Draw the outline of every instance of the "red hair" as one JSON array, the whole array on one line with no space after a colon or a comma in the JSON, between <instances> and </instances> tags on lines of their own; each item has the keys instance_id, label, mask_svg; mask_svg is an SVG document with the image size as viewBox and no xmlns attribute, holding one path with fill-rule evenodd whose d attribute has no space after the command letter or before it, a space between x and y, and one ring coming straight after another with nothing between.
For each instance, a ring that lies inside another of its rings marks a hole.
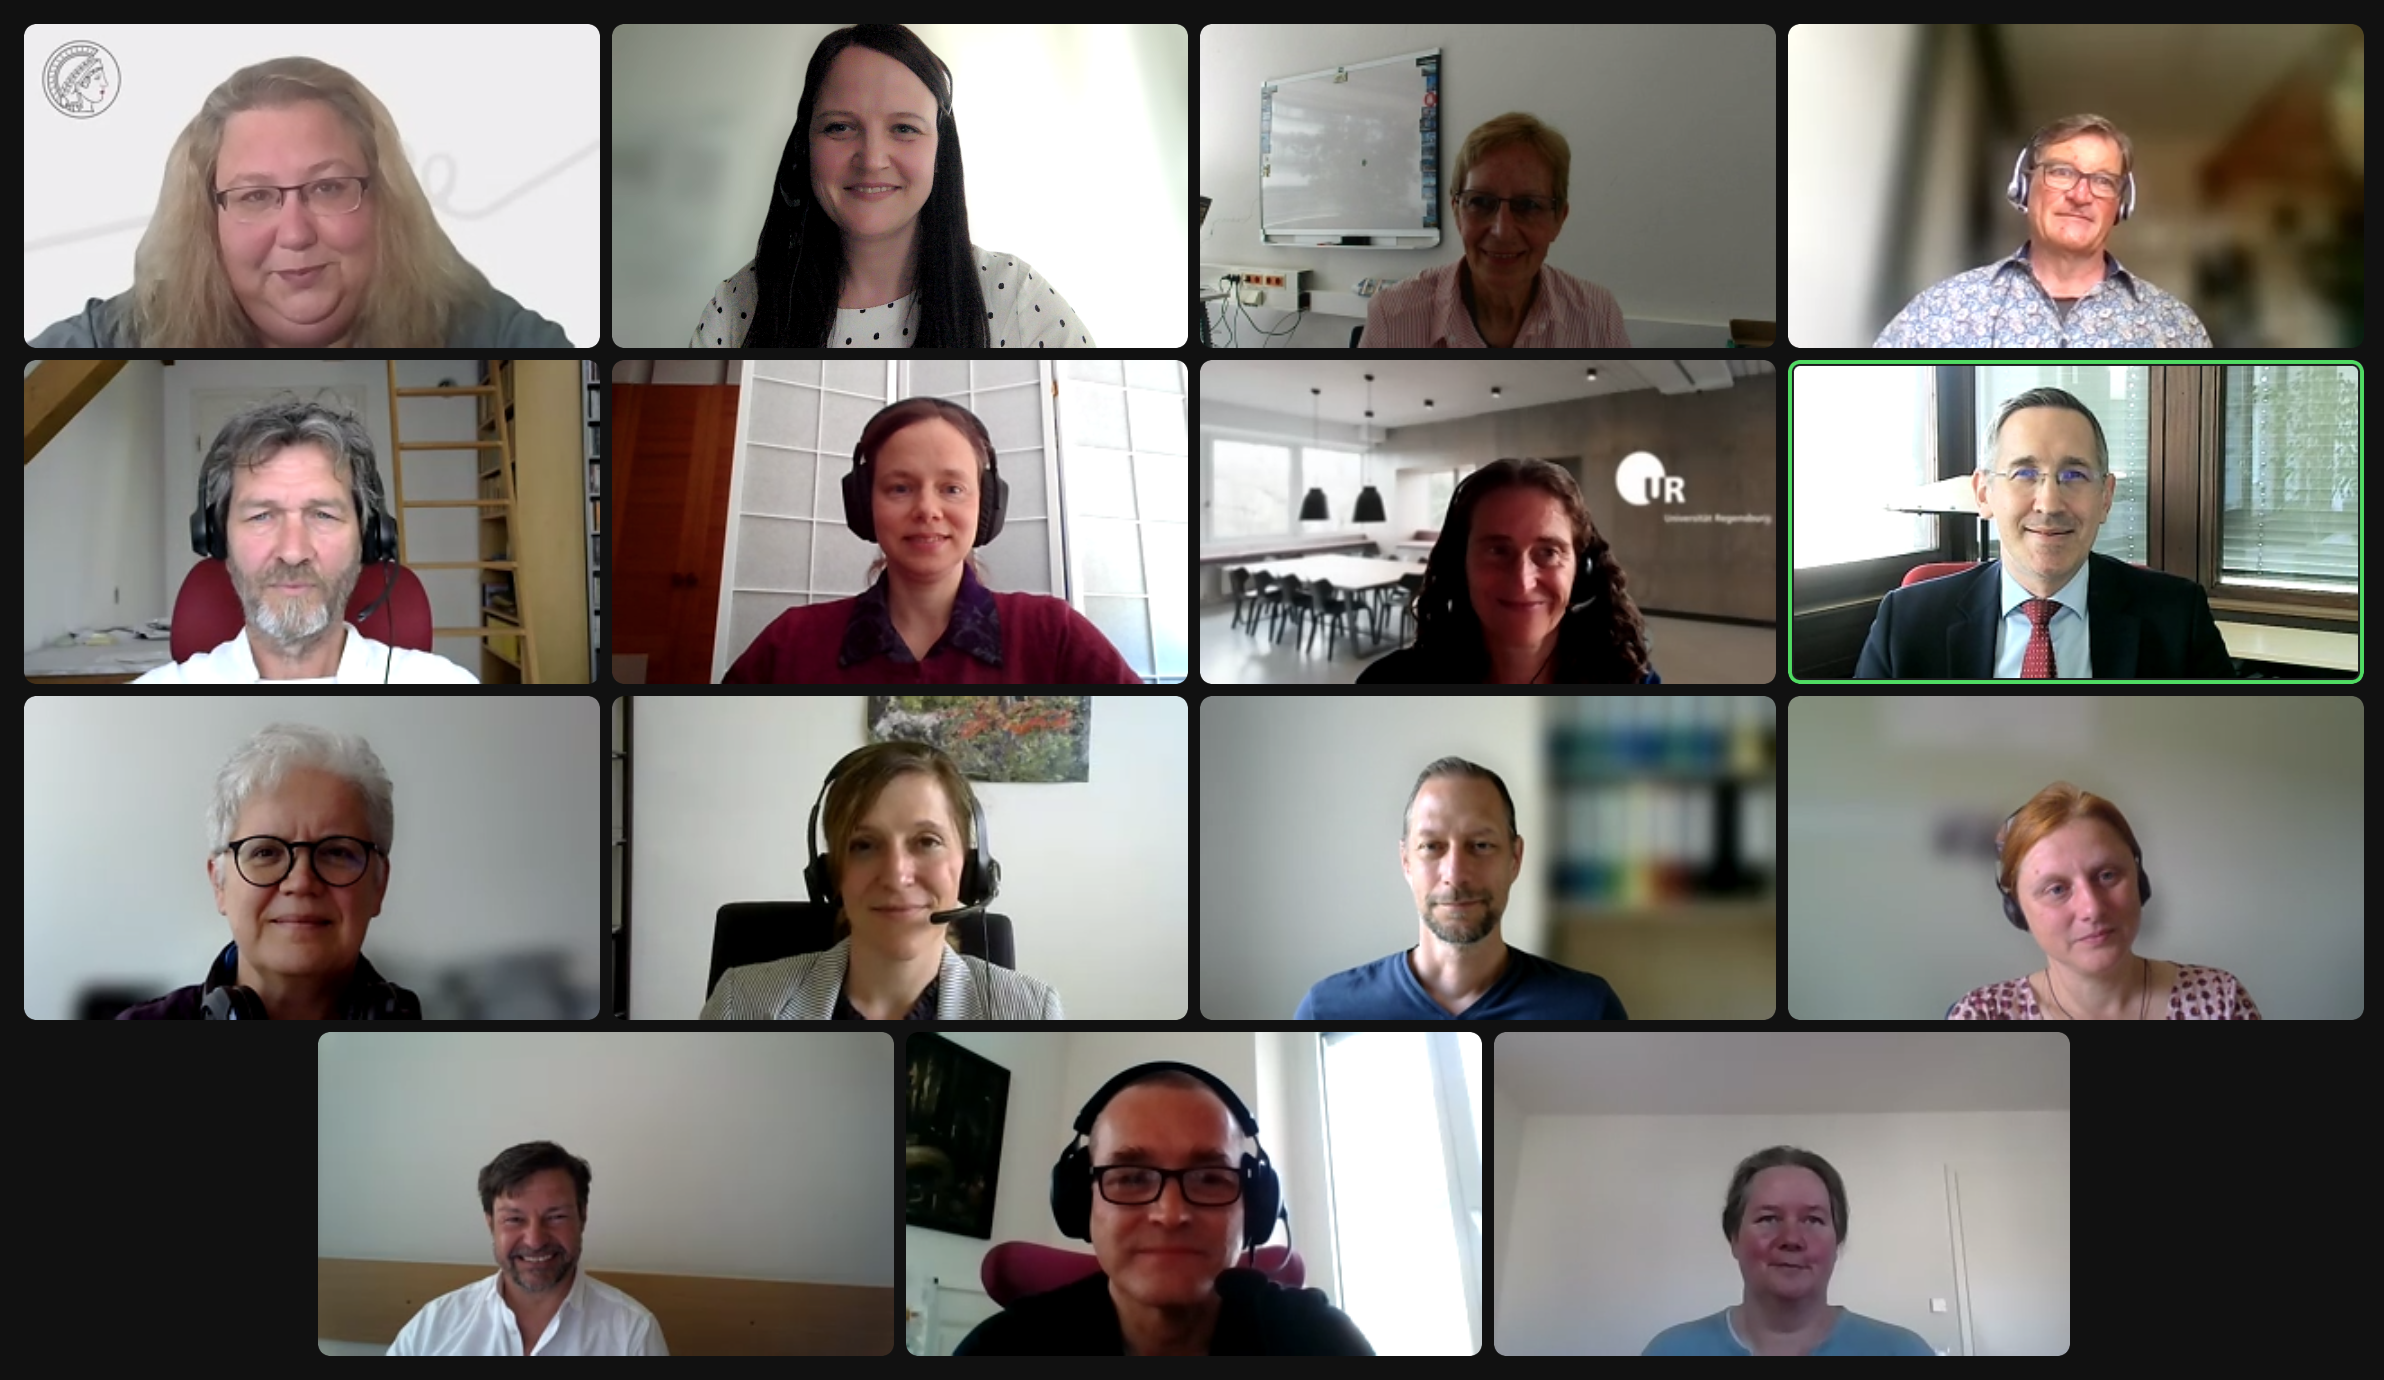
<instances>
[{"instance_id":1,"label":"red hair","mask_svg":"<svg viewBox=\"0 0 2384 1380\"><path fill-rule=\"evenodd\" d=\"M2084 819L2097 820L2114 830L2127 846L2141 871L2142 851L2125 817L2110 800L2081 790L2068 782L2056 782L2044 788L2013 814L1997 835L1998 857L1997 883L2005 893L2016 894L2016 870L2022 858L2049 834L2069 824Z\"/></svg>"}]
</instances>

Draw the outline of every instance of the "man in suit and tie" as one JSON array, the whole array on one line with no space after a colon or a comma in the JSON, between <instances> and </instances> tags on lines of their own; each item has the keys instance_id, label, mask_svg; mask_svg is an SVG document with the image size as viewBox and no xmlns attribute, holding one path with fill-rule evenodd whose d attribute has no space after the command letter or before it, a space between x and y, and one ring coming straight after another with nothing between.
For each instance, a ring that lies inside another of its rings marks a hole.
<instances>
[{"instance_id":1,"label":"man in suit and tie","mask_svg":"<svg viewBox=\"0 0 2384 1380\"><path fill-rule=\"evenodd\" d=\"M2234 678L2234 670L2201 588L2194 582L2092 553L2096 533L2110 513L2116 486L2100 421L2076 397L2058 388L2036 388L2003 403L1972 485L1982 514L1996 521L2003 558L1889 593L1879 607L1855 672L1858 678L1947 679L2021 678L2198 679Z\"/></svg>"}]
</instances>

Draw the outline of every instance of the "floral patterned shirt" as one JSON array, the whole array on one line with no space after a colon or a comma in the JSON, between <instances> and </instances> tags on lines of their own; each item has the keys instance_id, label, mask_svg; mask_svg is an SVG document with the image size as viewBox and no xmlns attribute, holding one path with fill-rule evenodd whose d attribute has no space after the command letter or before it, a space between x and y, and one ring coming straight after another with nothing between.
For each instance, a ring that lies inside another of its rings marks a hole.
<instances>
[{"instance_id":1,"label":"floral patterned shirt","mask_svg":"<svg viewBox=\"0 0 2384 1380\"><path fill-rule=\"evenodd\" d=\"M2239 980L2221 969L2179 963L2164 1020L2258 1020L2263 1018ZM1946 1020L2036 1020L2051 1019L2038 1004L2028 979L2024 977L1972 990L1948 1011Z\"/></svg>"},{"instance_id":2,"label":"floral patterned shirt","mask_svg":"<svg viewBox=\"0 0 2384 1380\"><path fill-rule=\"evenodd\" d=\"M2184 302L2135 275L2105 252L2105 277L2070 307L2066 319L2029 268L2029 246L2025 243L2014 254L1994 264L1959 274L1924 291L1904 308L1875 341L1876 348L2212 348L2212 341L2197 316Z\"/></svg>"}]
</instances>

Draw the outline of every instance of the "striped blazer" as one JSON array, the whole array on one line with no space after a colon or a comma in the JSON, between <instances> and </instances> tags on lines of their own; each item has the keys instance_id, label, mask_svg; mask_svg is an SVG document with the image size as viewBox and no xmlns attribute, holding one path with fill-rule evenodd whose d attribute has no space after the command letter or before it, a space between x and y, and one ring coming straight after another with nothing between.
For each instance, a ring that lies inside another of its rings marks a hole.
<instances>
[{"instance_id":1,"label":"striped blazer","mask_svg":"<svg viewBox=\"0 0 2384 1380\"><path fill-rule=\"evenodd\" d=\"M829 1020L849 967L851 939L847 936L829 949L724 971L701 1012L703 1020ZM1030 1021L1063 1019L1060 1000L1052 988L1030 977L946 949L941 956L934 1019L941 1021L1007 1020Z\"/></svg>"}]
</instances>

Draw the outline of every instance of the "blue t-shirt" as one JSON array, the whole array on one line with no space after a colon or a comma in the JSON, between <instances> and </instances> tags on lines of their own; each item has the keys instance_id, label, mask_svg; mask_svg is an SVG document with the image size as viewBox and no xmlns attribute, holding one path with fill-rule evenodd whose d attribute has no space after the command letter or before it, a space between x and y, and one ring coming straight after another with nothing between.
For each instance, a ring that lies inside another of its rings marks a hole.
<instances>
[{"instance_id":1,"label":"blue t-shirt","mask_svg":"<svg viewBox=\"0 0 2384 1380\"><path fill-rule=\"evenodd\" d=\"M1826 1339L1809 1354L1849 1356L1931 1356L1937 1353L1924 1339L1909 1329L1879 1321L1840 1307L1836 1324ZM1744 1356L1753 1354L1733 1335L1725 1311L1663 1330L1646 1346L1643 1356Z\"/></svg>"},{"instance_id":2,"label":"blue t-shirt","mask_svg":"<svg viewBox=\"0 0 2384 1380\"><path fill-rule=\"evenodd\" d=\"M1508 964L1497 982L1460 1016L1453 1016L1434 1001L1411 972L1407 950L1331 976L1313 985L1297 1007L1295 1020L1627 1020L1619 999L1602 977L1562 966L1510 946Z\"/></svg>"}]
</instances>

